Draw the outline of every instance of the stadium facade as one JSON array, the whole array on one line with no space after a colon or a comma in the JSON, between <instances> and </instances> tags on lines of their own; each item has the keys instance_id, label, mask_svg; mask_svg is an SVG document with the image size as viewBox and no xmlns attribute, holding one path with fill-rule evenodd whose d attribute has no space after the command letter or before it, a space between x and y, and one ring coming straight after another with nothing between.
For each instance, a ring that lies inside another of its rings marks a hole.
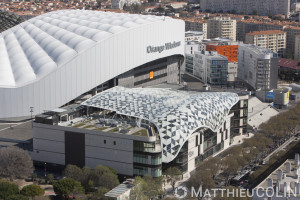
<instances>
[{"instance_id":1,"label":"stadium facade","mask_svg":"<svg viewBox=\"0 0 300 200\"><path fill-rule=\"evenodd\" d=\"M209 157L230 146L231 121L234 115L231 109L240 100L236 93L218 92L196 92L157 88L128 88L116 86L92 97L81 104L64 107L36 116L33 125L33 148L32 157L36 165L59 166L63 167L69 164L77 165L81 167L86 166L93 168L100 164L112 167L121 175L132 176L149 174L155 177L161 176L163 170L171 166L175 166L181 169L183 173L188 173L195 169L198 163Z\"/></svg>"},{"instance_id":2,"label":"stadium facade","mask_svg":"<svg viewBox=\"0 0 300 200\"><path fill-rule=\"evenodd\" d=\"M60 107L89 92L95 94L99 91L118 85L132 87L143 86L165 82L172 83L177 83L179 70L184 56L184 22L167 17L154 16L79 10L60 10L41 15L31 19L1 33L0 36L0 119L30 116L30 108L33 107L34 115Z\"/></svg>"}]
</instances>

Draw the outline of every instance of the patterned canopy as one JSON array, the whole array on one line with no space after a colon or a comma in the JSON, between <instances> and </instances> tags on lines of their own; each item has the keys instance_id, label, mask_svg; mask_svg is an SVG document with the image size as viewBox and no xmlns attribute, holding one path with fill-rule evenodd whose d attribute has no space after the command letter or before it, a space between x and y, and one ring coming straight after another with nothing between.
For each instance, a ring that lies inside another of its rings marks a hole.
<instances>
[{"instance_id":1,"label":"patterned canopy","mask_svg":"<svg viewBox=\"0 0 300 200\"><path fill-rule=\"evenodd\" d=\"M82 105L116 111L116 113L123 115L131 116L147 120L151 122L157 126L160 135L162 148L162 161L165 163L171 162L176 157L184 143L193 132L202 127L210 128L213 131L217 131L223 124L232 106L234 106L238 101L238 95L234 93L218 92L198 92L184 91L161 88L126 88L118 86L100 93L83 102Z\"/></svg>"}]
</instances>

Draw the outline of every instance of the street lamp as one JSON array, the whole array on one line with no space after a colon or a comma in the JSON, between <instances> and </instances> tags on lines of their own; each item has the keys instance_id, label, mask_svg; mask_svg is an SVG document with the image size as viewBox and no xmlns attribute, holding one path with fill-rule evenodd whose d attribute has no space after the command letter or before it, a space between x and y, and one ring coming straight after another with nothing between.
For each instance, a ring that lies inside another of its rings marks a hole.
<instances>
[{"instance_id":1,"label":"street lamp","mask_svg":"<svg viewBox=\"0 0 300 200\"><path fill-rule=\"evenodd\" d=\"M47 176L46 171L46 165L47 163L45 161L45 178Z\"/></svg>"},{"instance_id":2,"label":"street lamp","mask_svg":"<svg viewBox=\"0 0 300 200\"><path fill-rule=\"evenodd\" d=\"M31 119L32 123L32 127L33 127L33 123L32 119L33 113L34 112L33 109L35 107L30 107Z\"/></svg>"}]
</instances>

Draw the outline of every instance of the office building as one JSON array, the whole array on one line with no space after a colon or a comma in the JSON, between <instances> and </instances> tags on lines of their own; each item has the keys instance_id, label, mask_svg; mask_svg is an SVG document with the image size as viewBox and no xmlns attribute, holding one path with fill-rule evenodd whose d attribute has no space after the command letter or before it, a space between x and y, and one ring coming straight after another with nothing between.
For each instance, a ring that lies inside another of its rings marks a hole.
<instances>
[{"instance_id":1,"label":"office building","mask_svg":"<svg viewBox=\"0 0 300 200\"><path fill-rule=\"evenodd\" d=\"M60 10L41 15L31 19L1 33L0 36L0 119L30 116L31 107L34 115L59 107L88 94L95 94L99 91L118 85L130 87L146 86L165 82L172 83L178 83L179 79L178 72L184 58L184 21L162 16L139 15L83 10Z\"/></svg>"},{"instance_id":2,"label":"office building","mask_svg":"<svg viewBox=\"0 0 300 200\"><path fill-rule=\"evenodd\" d=\"M215 51L219 54L224 56L227 57L229 62L234 62L232 63L238 62L238 45L233 45L221 43L207 43L206 46L206 51Z\"/></svg>"},{"instance_id":3,"label":"office building","mask_svg":"<svg viewBox=\"0 0 300 200\"><path fill-rule=\"evenodd\" d=\"M265 48L277 53L279 55L277 56L283 57L286 47L286 33L280 30L270 30L266 31L256 31L249 33L246 34L245 44L253 44L257 46Z\"/></svg>"},{"instance_id":4,"label":"office building","mask_svg":"<svg viewBox=\"0 0 300 200\"><path fill-rule=\"evenodd\" d=\"M236 41L236 20L234 20L229 17L214 17L216 18L209 19L207 25L207 37L210 38L225 38L233 40L231 41Z\"/></svg>"},{"instance_id":5,"label":"office building","mask_svg":"<svg viewBox=\"0 0 300 200\"><path fill-rule=\"evenodd\" d=\"M290 5L290 0L263 0L265 1L257 0L243 0L245 1L237 0L200 0L200 6L203 11L220 12L224 12L233 11L233 9L236 13L240 13L243 12L246 14L252 14L256 12L259 15L265 16L269 16L271 13L274 17L274 15L283 14L287 17L289 17Z\"/></svg>"},{"instance_id":6,"label":"office building","mask_svg":"<svg viewBox=\"0 0 300 200\"><path fill-rule=\"evenodd\" d=\"M267 89L277 89L278 65L278 58L277 54L270 50L252 45L247 44L243 44L239 46L238 78L245 82L255 90L260 89L264 90Z\"/></svg>"},{"instance_id":7,"label":"office building","mask_svg":"<svg viewBox=\"0 0 300 200\"><path fill-rule=\"evenodd\" d=\"M117 86L99 93L87 100L80 105L65 107L47 112L41 115L36 116L33 125L33 150L32 157L37 165L42 165L46 162L48 166L64 166L68 164L74 164L80 166L87 166L93 168L100 164L112 167L121 175L133 176L149 174L155 177L161 176L163 170L171 166L175 166L181 169L183 173L191 172L199 162L216 153L230 146L230 127L233 114L230 110L239 100L238 94L226 92L196 92L157 88L128 88Z\"/></svg>"},{"instance_id":8,"label":"office building","mask_svg":"<svg viewBox=\"0 0 300 200\"><path fill-rule=\"evenodd\" d=\"M186 57L185 64L186 62L185 70L186 72L191 74L199 78L202 82L213 85L227 85L228 65L228 61L227 57L220 55L215 52L201 51L195 51L193 52L195 53L191 54L186 53Z\"/></svg>"}]
</instances>

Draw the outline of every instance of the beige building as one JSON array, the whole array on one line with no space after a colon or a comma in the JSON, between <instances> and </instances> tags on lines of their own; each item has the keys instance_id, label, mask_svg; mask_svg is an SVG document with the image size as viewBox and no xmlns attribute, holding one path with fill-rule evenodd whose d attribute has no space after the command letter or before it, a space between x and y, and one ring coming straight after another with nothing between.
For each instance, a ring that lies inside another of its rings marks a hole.
<instances>
[{"instance_id":1,"label":"beige building","mask_svg":"<svg viewBox=\"0 0 300 200\"><path fill-rule=\"evenodd\" d=\"M281 58L284 54L286 47L286 34L284 31L278 30L271 30L267 31L256 31L246 34L246 36L245 43L249 44L253 44L258 46L272 50L274 52L278 53L278 54Z\"/></svg>"},{"instance_id":2,"label":"beige building","mask_svg":"<svg viewBox=\"0 0 300 200\"><path fill-rule=\"evenodd\" d=\"M238 13L244 12L246 14L251 14L255 11L259 15L267 16L271 14L274 15L280 14L284 14L287 18L289 16L290 4L290 0L200 0L200 6L203 11L211 11L218 12L222 11L225 12L234 10Z\"/></svg>"},{"instance_id":3,"label":"beige building","mask_svg":"<svg viewBox=\"0 0 300 200\"><path fill-rule=\"evenodd\" d=\"M188 31L197 31L202 32L204 33L203 38L203 39L207 39L207 21L201 20L188 20L186 21L185 22L185 29L186 33Z\"/></svg>"},{"instance_id":4,"label":"beige building","mask_svg":"<svg viewBox=\"0 0 300 200\"><path fill-rule=\"evenodd\" d=\"M216 17L208 20L207 29L207 38L212 39L210 38L215 38L219 37L222 38L226 38L236 41L236 20L234 20L229 17Z\"/></svg>"},{"instance_id":5,"label":"beige building","mask_svg":"<svg viewBox=\"0 0 300 200\"><path fill-rule=\"evenodd\" d=\"M240 41L244 41L245 43L245 37L247 33L250 33L256 31L278 30L283 30L285 27L287 25L278 21L270 22L265 22L254 20L241 20L237 22L237 40Z\"/></svg>"},{"instance_id":6,"label":"beige building","mask_svg":"<svg viewBox=\"0 0 300 200\"><path fill-rule=\"evenodd\" d=\"M300 59L300 35L296 35L295 40L295 46L294 59L296 60Z\"/></svg>"},{"instance_id":7,"label":"beige building","mask_svg":"<svg viewBox=\"0 0 300 200\"><path fill-rule=\"evenodd\" d=\"M295 39L297 35L300 35L300 27L294 27L288 26L290 27L287 27L283 30L287 33L287 37L286 52L290 55L295 55L296 51L294 50L296 50L295 45L296 41Z\"/></svg>"}]
</instances>

